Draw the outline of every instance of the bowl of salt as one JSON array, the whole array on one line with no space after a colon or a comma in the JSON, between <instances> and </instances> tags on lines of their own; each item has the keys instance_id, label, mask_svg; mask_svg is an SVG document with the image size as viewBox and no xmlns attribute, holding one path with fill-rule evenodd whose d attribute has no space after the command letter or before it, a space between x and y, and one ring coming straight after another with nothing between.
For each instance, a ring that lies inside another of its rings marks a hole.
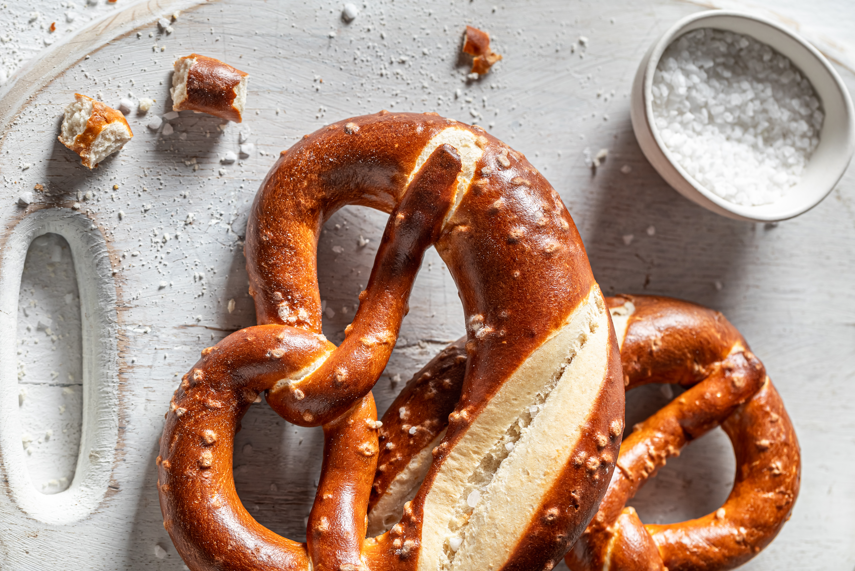
<instances>
[{"instance_id":1,"label":"bowl of salt","mask_svg":"<svg viewBox=\"0 0 855 571\"><path fill-rule=\"evenodd\" d=\"M836 71L819 51L801 38L770 20L738 12L716 10L701 12L682 19L654 43L639 66L632 89L631 108L632 126L643 152L662 177L678 192L709 210L734 219L757 222L773 222L792 218L814 207L828 195L845 172L855 149L855 113L850 95Z\"/></svg>"}]
</instances>

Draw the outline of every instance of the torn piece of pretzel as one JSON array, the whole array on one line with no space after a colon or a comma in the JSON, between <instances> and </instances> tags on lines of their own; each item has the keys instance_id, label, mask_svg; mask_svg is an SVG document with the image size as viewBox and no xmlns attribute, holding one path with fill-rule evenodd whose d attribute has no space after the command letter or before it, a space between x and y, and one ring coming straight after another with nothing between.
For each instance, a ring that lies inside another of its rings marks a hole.
<instances>
[{"instance_id":1,"label":"torn piece of pretzel","mask_svg":"<svg viewBox=\"0 0 855 571\"><path fill-rule=\"evenodd\" d=\"M173 111L190 110L205 113L238 123L242 121L246 95L248 74L216 59L195 54L178 59L174 64L173 84L170 90L173 101Z\"/></svg>"},{"instance_id":2,"label":"torn piece of pretzel","mask_svg":"<svg viewBox=\"0 0 855 571\"><path fill-rule=\"evenodd\" d=\"M90 169L96 168L102 160L122 148L134 135L122 113L85 95L75 94L75 100L65 108L59 141L81 157L83 165Z\"/></svg>"},{"instance_id":3,"label":"torn piece of pretzel","mask_svg":"<svg viewBox=\"0 0 855 571\"><path fill-rule=\"evenodd\" d=\"M465 38L463 49L464 52L473 56L473 63L471 72L481 75L488 73L493 64L503 59L502 56L492 51L490 47L490 39L489 34L479 29L466 25Z\"/></svg>"}]
</instances>

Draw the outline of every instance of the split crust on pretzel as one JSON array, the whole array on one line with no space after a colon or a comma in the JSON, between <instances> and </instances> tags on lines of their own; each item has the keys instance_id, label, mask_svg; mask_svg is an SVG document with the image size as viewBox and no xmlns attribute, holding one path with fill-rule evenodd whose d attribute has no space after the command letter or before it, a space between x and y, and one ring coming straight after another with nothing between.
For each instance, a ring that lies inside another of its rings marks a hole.
<instances>
[{"instance_id":1,"label":"split crust on pretzel","mask_svg":"<svg viewBox=\"0 0 855 571\"><path fill-rule=\"evenodd\" d=\"M623 397L617 341L602 294L594 280L577 230L555 191L525 158L482 130L434 115L382 113L339 122L308 136L284 153L264 182L252 210L247 232L247 267L259 325L234 334L206 351L176 392L161 441L157 482L165 526L190 569L481 570L553 568L591 519L611 477L623 429ZM249 405L265 390L268 403L287 421L306 426L324 426L324 465L304 544L282 538L257 524L239 503L231 472L234 433ZM393 421L378 423L370 391L391 355L422 254L433 243L457 282L467 324L466 343L439 359L466 357L465 370L454 383L439 378ZM343 343L337 348L322 337L316 249L322 223L343 204L360 204L391 213L369 283ZM383 517L377 537L365 538L368 506L381 496L383 475L399 473L415 449L430 445L421 483L401 493L400 519ZM447 424L441 439L435 428ZM446 416L431 417L440 408Z\"/></svg>"},{"instance_id":2,"label":"split crust on pretzel","mask_svg":"<svg viewBox=\"0 0 855 571\"><path fill-rule=\"evenodd\" d=\"M736 568L750 559L771 542L789 517L799 489L800 459L796 435L779 396L761 365L736 329L717 312L679 300L648 296L620 296L606 299L620 344L626 390L648 383L674 383L691 388L651 418L638 425L622 445L615 473L596 517L566 558L572 571L602 570L627 571L658 569L711 571ZM454 407L461 390L466 363L462 339L447 348L413 377L387 411L380 432L381 453L369 508L369 534L378 532L400 515L402 503L418 486L430 460L424 456L434 438L441 438L446 428L445 418ZM682 447L720 424L733 442L738 466L733 490L724 505L713 513L696 520L668 525L643 525L632 508L624 508L625 502ZM428 428L409 440L401 432L404 421ZM586 464L592 460L580 454L577 463ZM403 461L392 462L397 450Z\"/></svg>"}]
</instances>

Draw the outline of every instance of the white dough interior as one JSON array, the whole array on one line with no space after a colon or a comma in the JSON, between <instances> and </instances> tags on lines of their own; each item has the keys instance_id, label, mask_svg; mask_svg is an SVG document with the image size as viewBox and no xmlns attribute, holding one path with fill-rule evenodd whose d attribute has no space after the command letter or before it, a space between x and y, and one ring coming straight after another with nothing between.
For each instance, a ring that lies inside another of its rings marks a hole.
<instances>
[{"instance_id":1,"label":"white dough interior","mask_svg":"<svg viewBox=\"0 0 855 571\"><path fill-rule=\"evenodd\" d=\"M248 76L243 76L238 84L235 88L235 98L232 105L238 110L241 115L243 115L247 91L247 86Z\"/></svg>"},{"instance_id":2,"label":"white dough interior","mask_svg":"<svg viewBox=\"0 0 855 571\"><path fill-rule=\"evenodd\" d=\"M403 511L403 505L414 498L419 487L428 473L433 459L432 450L440 444L447 431L443 430L438 436L410 460L407 466L396 476L383 495L368 515L368 522L367 535L372 538L385 532L402 519Z\"/></svg>"},{"instance_id":3,"label":"white dough interior","mask_svg":"<svg viewBox=\"0 0 855 571\"><path fill-rule=\"evenodd\" d=\"M189 57L177 60L174 65L173 83L170 92L173 102L173 110L177 111L180 110L183 103L187 98L187 82L190 70L197 60Z\"/></svg>"},{"instance_id":4,"label":"white dough interior","mask_svg":"<svg viewBox=\"0 0 855 571\"><path fill-rule=\"evenodd\" d=\"M63 121L61 127L60 141L65 145L70 147L74 145L75 138L86 130L88 122L93 110L93 101L85 97L79 96L65 108Z\"/></svg>"},{"instance_id":5,"label":"white dough interior","mask_svg":"<svg viewBox=\"0 0 855 571\"><path fill-rule=\"evenodd\" d=\"M502 386L452 449L440 468L426 497L418 570L440 571L501 569L532 521L544 491L550 489L574 453L582 437L581 427L594 412L608 366L609 327L607 311L599 288L595 286L560 330L529 356Z\"/></svg>"},{"instance_id":6,"label":"white dough interior","mask_svg":"<svg viewBox=\"0 0 855 571\"><path fill-rule=\"evenodd\" d=\"M105 158L122 148L131 138L132 134L126 125L119 121L114 121L103 127L102 129L90 146L88 158L88 162L93 166L99 163Z\"/></svg>"},{"instance_id":7,"label":"white dough interior","mask_svg":"<svg viewBox=\"0 0 855 571\"><path fill-rule=\"evenodd\" d=\"M610 308L610 313L617 338L619 347L622 349L628 327L629 318L634 314L635 308L634 304L628 300L621 306Z\"/></svg>"}]
</instances>

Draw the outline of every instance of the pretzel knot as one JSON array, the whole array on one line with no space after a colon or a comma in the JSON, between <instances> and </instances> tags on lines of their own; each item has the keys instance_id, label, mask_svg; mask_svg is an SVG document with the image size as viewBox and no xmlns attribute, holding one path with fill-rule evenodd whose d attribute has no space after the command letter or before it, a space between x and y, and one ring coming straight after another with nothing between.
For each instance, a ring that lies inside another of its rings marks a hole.
<instances>
[{"instance_id":1,"label":"pretzel knot","mask_svg":"<svg viewBox=\"0 0 855 571\"><path fill-rule=\"evenodd\" d=\"M481 130L433 115L381 114L339 122L310 135L283 154L264 182L254 203L247 230L247 267L259 325L236 332L204 352L175 393L160 444L158 487L165 527L190 570L413 570L551 569L587 526L610 480L623 426L623 400L617 339L573 222L551 185L521 156ZM324 462L304 544L280 537L254 521L239 502L231 473L234 436L242 417L261 393L284 420L303 426L322 426L325 434ZM466 343L443 352L438 359L457 368L456 380L438 378L411 408L395 407L379 424L371 390L390 358L423 253L434 244L457 282L467 324ZM343 342L337 348L322 336L316 250L322 223L344 204L359 204L391 212L367 287ZM594 468L581 467L574 460L580 453L597 460Z\"/></svg>"},{"instance_id":2,"label":"pretzel knot","mask_svg":"<svg viewBox=\"0 0 855 571\"><path fill-rule=\"evenodd\" d=\"M789 517L798 493L800 478L800 454L795 432L778 394L759 360L751 353L741 335L720 314L695 305L666 298L624 296L608 299L620 342L626 390L648 383L675 383L689 389L644 422L637 425L622 444L615 473L597 515L565 559L573 571L601 569L630 570L708 571L730 569L745 563L771 542ZM665 525L643 525L633 508L624 505L646 481L685 445L721 424L735 450L737 471L732 491L723 506L709 515L690 521Z\"/></svg>"}]
</instances>

